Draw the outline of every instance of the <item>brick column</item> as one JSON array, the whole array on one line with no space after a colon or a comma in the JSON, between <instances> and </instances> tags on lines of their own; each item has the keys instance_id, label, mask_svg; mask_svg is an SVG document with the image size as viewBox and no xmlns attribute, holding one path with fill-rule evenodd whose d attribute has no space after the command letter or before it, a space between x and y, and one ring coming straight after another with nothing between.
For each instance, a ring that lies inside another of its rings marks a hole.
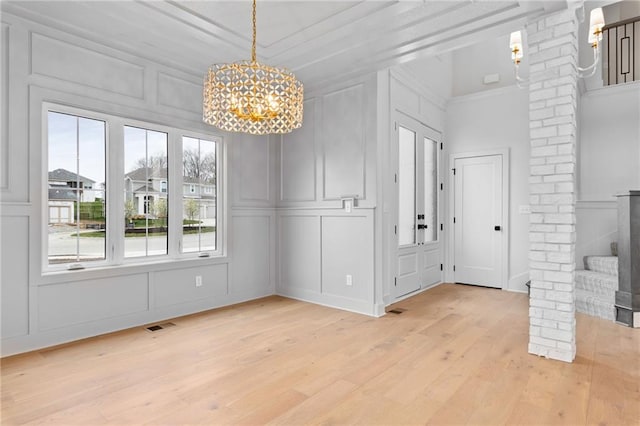
<instances>
[{"instance_id":1,"label":"brick column","mask_svg":"<svg viewBox=\"0 0 640 426\"><path fill-rule=\"evenodd\" d=\"M574 292L575 254L575 216L577 105L577 35L578 23L573 8L541 18L527 25L528 49L524 49L530 64L529 106L530 140L530 239L529 260L531 284L530 295L530 326L529 353L571 363L575 357L575 309Z\"/></svg>"}]
</instances>

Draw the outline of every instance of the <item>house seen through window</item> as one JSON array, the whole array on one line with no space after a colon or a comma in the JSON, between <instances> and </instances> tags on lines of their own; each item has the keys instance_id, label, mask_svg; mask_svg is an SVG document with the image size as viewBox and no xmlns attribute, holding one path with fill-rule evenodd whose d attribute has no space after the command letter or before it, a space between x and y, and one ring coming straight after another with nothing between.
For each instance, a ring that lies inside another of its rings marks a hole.
<instances>
[{"instance_id":1,"label":"house seen through window","mask_svg":"<svg viewBox=\"0 0 640 426\"><path fill-rule=\"evenodd\" d=\"M218 141L184 136L185 132L172 128L124 124L128 121L117 117L86 114L92 118L67 112L71 108L60 108L65 112L47 111L47 132L45 140L48 154L47 227L46 238L48 267L67 264L86 264L95 263L118 264L129 259L157 258L162 256L175 257L183 253L215 252L218 248L217 239L218 195ZM110 157L116 159L120 152L124 153L124 170L115 168L116 161L109 162ZM171 141L182 144L181 155L172 156ZM120 134L120 140L109 140L108 134ZM123 132L109 132L115 126L120 126ZM117 205L108 205L106 200L117 200Z\"/></svg>"},{"instance_id":2,"label":"house seen through window","mask_svg":"<svg viewBox=\"0 0 640 426\"><path fill-rule=\"evenodd\" d=\"M106 256L106 195L104 188L106 165L106 125L104 121L54 112L48 112L48 183L47 194L48 230L47 235L49 264L104 260ZM91 232L91 237L84 238L85 232Z\"/></svg>"}]
</instances>

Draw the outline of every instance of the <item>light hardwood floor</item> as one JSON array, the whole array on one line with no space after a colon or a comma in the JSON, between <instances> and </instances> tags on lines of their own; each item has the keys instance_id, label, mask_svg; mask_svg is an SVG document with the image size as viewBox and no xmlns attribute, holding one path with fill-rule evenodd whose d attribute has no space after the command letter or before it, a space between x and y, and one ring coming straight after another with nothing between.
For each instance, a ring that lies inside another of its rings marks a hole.
<instances>
[{"instance_id":1,"label":"light hardwood floor","mask_svg":"<svg viewBox=\"0 0 640 426\"><path fill-rule=\"evenodd\" d=\"M369 424L488 424L591 424L606 425L640 424L640 331L578 313L578 356L572 365L527 354L528 304L526 295L447 283L395 305L407 310L377 319L278 297L273 297L173 320L176 326L150 334L142 327L2 360L2 424L118 425L141 424Z\"/></svg>"}]
</instances>

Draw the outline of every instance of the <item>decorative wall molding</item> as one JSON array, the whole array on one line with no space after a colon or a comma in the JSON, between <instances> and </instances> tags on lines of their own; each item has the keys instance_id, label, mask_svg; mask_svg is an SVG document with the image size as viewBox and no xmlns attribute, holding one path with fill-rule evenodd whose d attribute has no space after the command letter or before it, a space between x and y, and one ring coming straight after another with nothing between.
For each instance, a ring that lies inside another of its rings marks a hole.
<instances>
[{"instance_id":1,"label":"decorative wall molding","mask_svg":"<svg viewBox=\"0 0 640 426\"><path fill-rule=\"evenodd\" d=\"M166 73L162 71L158 71L157 76L157 101L159 105L165 106L186 111L191 113L202 114L202 82L198 83Z\"/></svg>"},{"instance_id":2,"label":"decorative wall molding","mask_svg":"<svg viewBox=\"0 0 640 426\"><path fill-rule=\"evenodd\" d=\"M507 86L487 89L482 91L459 96L452 97L447 101L447 105L461 103L465 103L494 97L498 97L513 94L521 90L516 85Z\"/></svg>"},{"instance_id":3,"label":"decorative wall molding","mask_svg":"<svg viewBox=\"0 0 640 426\"><path fill-rule=\"evenodd\" d=\"M440 109L445 111L448 100L435 92L423 83L423 81L417 76L410 72L398 67L393 67L389 72L391 77L397 80L401 84L410 87L413 92L424 98Z\"/></svg>"},{"instance_id":4,"label":"decorative wall molding","mask_svg":"<svg viewBox=\"0 0 640 426\"><path fill-rule=\"evenodd\" d=\"M40 75L83 86L93 88L123 96L139 99L144 99L144 67L90 48L78 45L35 32L30 32L30 74Z\"/></svg>"},{"instance_id":5,"label":"decorative wall molding","mask_svg":"<svg viewBox=\"0 0 640 426\"><path fill-rule=\"evenodd\" d=\"M319 103L315 97L304 101L304 123L303 127L289 134L282 135L280 139L280 201L287 202L311 202L316 200L317 184L317 170L318 154L316 148L316 142L317 127L319 123L316 119L317 111L316 107ZM291 175L287 174L291 171Z\"/></svg>"},{"instance_id":6,"label":"decorative wall molding","mask_svg":"<svg viewBox=\"0 0 640 426\"><path fill-rule=\"evenodd\" d=\"M366 199L366 137L365 124L366 120L364 82L355 85L331 92L322 96L322 133L323 201L337 200L346 195L356 196L360 199ZM330 175L332 180L327 180Z\"/></svg>"}]
</instances>

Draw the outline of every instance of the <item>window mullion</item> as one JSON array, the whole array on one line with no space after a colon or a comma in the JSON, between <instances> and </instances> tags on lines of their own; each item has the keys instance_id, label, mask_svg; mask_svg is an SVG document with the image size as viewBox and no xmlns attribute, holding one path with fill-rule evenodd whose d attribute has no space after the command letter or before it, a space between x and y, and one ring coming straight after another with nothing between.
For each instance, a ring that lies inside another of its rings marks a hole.
<instances>
[{"instance_id":1,"label":"window mullion","mask_svg":"<svg viewBox=\"0 0 640 426\"><path fill-rule=\"evenodd\" d=\"M168 179L167 186L168 208L168 214L169 256L175 258L179 257L181 253L182 229L182 188L183 184L182 179L182 147L181 132L173 129L169 131L168 148Z\"/></svg>"},{"instance_id":2,"label":"window mullion","mask_svg":"<svg viewBox=\"0 0 640 426\"><path fill-rule=\"evenodd\" d=\"M111 262L115 264L122 264L124 257L124 237L125 229L124 206L124 192L125 188L124 181L124 123L121 119L115 118L108 119L108 140L107 183L106 189L108 209L107 226L108 252L111 257Z\"/></svg>"}]
</instances>

